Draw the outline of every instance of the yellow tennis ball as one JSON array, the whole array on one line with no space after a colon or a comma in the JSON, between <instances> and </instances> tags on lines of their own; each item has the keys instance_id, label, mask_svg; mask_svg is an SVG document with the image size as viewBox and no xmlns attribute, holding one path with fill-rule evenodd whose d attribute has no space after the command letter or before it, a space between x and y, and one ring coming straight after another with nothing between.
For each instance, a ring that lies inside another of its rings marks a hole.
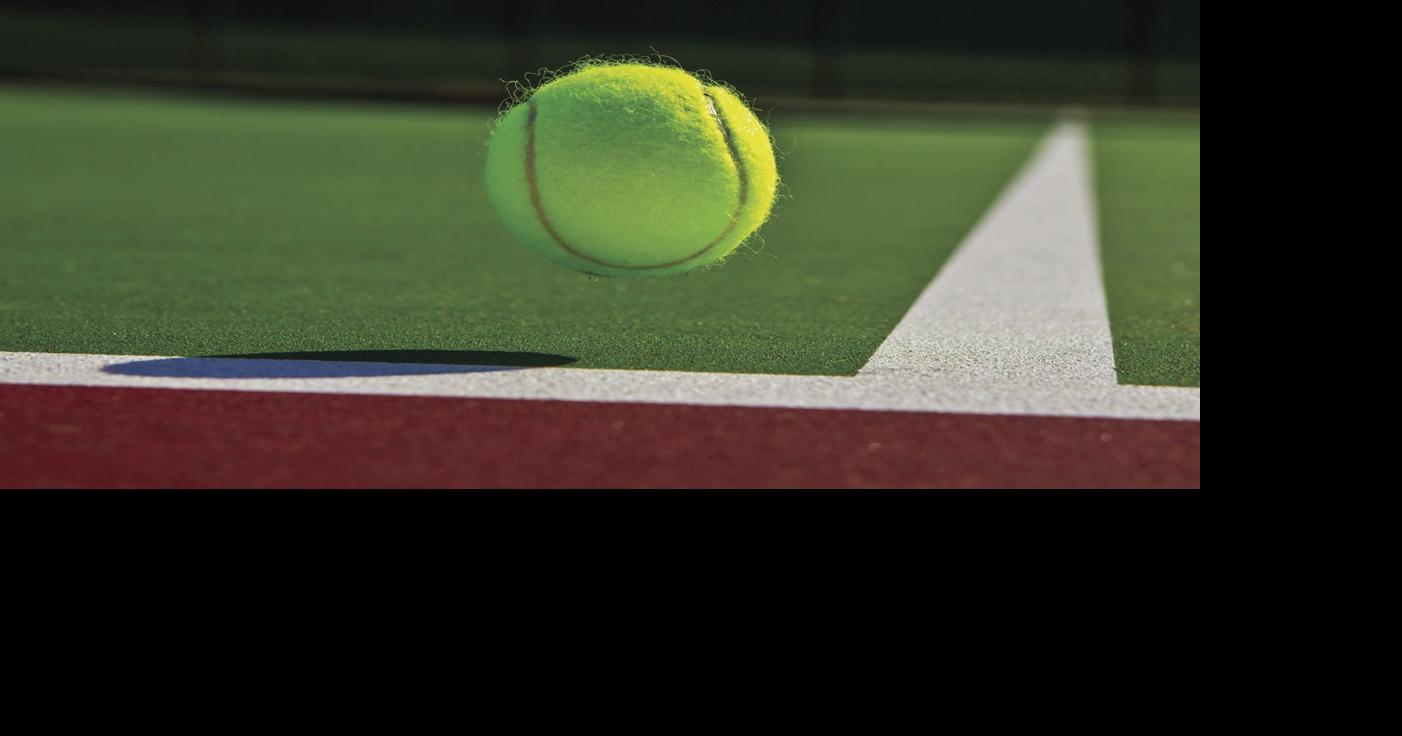
<instances>
[{"instance_id":1,"label":"yellow tennis ball","mask_svg":"<svg viewBox=\"0 0 1402 736\"><path fill-rule=\"evenodd\" d=\"M769 133L744 102L729 89L709 83L677 68L630 63L588 65L543 85L501 117L490 141L486 169L487 195L513 236L559 265L597 275L631 277L675 275L722 261L765 222L774 202L779 177Z\"/></svg>"}]
</instances>

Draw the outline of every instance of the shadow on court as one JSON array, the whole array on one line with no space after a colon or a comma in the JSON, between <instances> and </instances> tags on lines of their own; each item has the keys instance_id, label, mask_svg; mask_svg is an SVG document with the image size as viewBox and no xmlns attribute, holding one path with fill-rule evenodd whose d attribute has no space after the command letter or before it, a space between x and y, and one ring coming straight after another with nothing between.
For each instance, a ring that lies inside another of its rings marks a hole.
<instances>
[{"instance_id":1,"label":"shadow on court","mask_svg":"<svg viewBox=\"0 0 1402 736\"><path fill-rule=\"evenodd\" d=\"M239 379L379 377L491 372L568 365L577 361L574 357L542 353L487 351L385 350L368 351L327 351L271 353L152 359L110 364L102 369L105 373L129 376L154 377Z\"/></svg>"}]
</instances>

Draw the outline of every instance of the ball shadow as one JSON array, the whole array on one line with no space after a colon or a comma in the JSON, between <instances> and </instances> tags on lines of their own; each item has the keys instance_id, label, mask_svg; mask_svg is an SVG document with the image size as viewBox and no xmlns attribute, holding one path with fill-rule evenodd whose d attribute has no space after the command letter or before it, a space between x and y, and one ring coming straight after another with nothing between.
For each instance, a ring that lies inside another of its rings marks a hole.
<instances>
[{"instance_id":1,"label":"ball shadow","mask_svg":"<svg viewBox=\"0 0 1402 736\"><path fill-rule=\"evenodd\" d=\"M578 358L544 353L486 351L391 350L323 351L244 354L138 360L104 366L103 372L118 375L148 377L240 379L292 378L330 378L425 375L503 371L567 365L576 362Z\"/></svg>"}]
</instances>

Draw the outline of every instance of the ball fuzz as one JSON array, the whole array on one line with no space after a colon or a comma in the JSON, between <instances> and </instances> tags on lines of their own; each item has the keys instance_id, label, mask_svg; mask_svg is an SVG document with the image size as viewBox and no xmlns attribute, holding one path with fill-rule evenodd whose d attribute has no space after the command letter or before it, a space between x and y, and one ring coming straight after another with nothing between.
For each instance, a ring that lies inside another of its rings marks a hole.
<instances>
[{"instance_id":1,"label":"ball fuzz","mask_svg":"<svg viewBox=\"0 0 1402 736\"><path fill-rule=\"evenodd\" d=\"M510 231L528 246L560 265L596 275L628 277L672 276L716 263L728 256L766 220L774 201L779 176L768 130L735 93L678 69L641 64L600 64L587 66L545 84L502 116L490 140L485 179L490 199Z\"/></svg>"}]
</instances>

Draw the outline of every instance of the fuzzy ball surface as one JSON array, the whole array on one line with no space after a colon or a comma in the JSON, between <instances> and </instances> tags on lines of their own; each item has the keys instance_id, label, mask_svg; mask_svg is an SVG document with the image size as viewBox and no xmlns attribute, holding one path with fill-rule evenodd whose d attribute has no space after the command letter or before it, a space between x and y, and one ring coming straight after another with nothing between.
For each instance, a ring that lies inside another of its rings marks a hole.
<instances>
[{"instance_id":1,"label":"fuzzy ball surface","mask_svg":"<svg viewBox=\"0 0 1402 736\"><path fill-rule=\"evenodd\" d=\"M568 268L602 276L641 277L676 275L721 262L766 221L775 199L778 177L770 133L734 92L675 68L631 63L587 65L540 87L500 118L489 143L485 178L489 198L512 234L540 254Z\"/></svg>"}]
</instances>

